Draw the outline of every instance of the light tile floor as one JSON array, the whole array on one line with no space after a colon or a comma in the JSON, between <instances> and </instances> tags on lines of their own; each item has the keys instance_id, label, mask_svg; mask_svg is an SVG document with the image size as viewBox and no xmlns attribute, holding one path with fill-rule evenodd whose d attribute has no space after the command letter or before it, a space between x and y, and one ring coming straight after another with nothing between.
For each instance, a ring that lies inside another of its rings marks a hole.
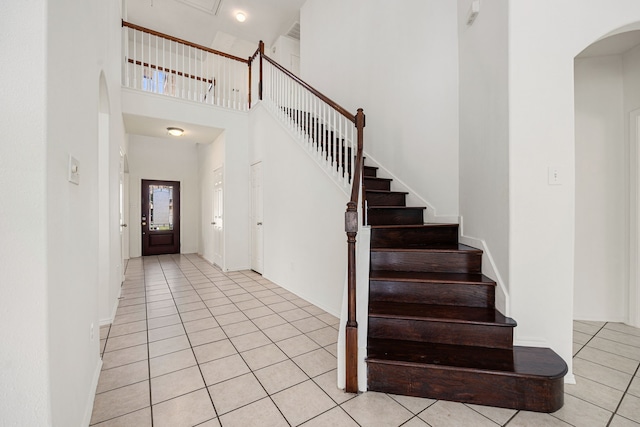
<instances>
[{"instance_id":1,"label":"light tile floor","mask_svg":"<svg viewBox=\"0 0 640 427\"><path fill-rule=\"evenodd\" d=\"M565 406L554 414L544 414L369 392L358 395L346 394L336 388L336 344L338 319L250 271L223 273L194 254L131 259L128 264L122 296L114 323L100 329L103 365L90 425L119 427L242 426L378 426L383 427L456 426L602 426L621 427L640 426L640 330L622 324L578 321L574 323L574 370L578 384L565 386Z\"/></svg>"}]
</instances>

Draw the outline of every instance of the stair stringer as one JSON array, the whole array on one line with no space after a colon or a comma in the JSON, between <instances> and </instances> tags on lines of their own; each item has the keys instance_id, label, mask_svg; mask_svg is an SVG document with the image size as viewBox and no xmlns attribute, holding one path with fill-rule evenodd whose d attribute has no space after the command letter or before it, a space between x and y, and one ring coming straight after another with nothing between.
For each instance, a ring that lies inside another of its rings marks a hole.
<instances>
[{"instance_id":1,"label":"stair stringer","mask_svg":"<svg viewBox=\"0 0 640 427\"><path fill-rule=\"evenodd\" d=\"M369 282L370 260L370 249L371 227L361 225L357 234L356 253L356 318L358 325L358 391L366 391L368 382L366 361L367 353L368 322L369 306ZM346 376L345 372L346 358L345 340L348 304L347 291L347 279L345 276L345 283L337 347L337 362L338 366L337 385L341 390L345 388Z\"/></svg>"},{"instance_id":2,"label":"stair stringer","mask_svg":"<svg viewBox=\"0 0 640 427\"><path fill-rule=\"evenodd\" d=\"M257 103L252 109L262 106L273 118L294 140L298 142L298 146L308 155L312 158L315 163L324 171L334 184L338 186L346 195L350 195L352 183L345 179L340 177L336 168L329 162L316 150L315 151L307 138L303 137L302 131L295 125L295 121L279 110L278 106L271 101L265 98L265 99Z\"/></svg>"},{"instance_id":3,"label":"stair stringer","mask_svg":"<svg viewBox=\"0 0 640 427\"><path fill-rule=\"evenodd\" d=\"M510 308L510 297L505 285L504 281L498 270L489 248L485 240L470 236L464 234L464 218L460 215L459 230L459 241L463 244L483 250L482 261L482 273L496 282L495 304L496 308L506 316L511 317ZM526 345L522 343L518 345Z\"/></svg>"},{"instance_id":4,"label":"stair stringer","mask_svg":"<svg viewBox=\"0 0 640 427\"><path fill-rule=\"evenodd\" d=\"M450 223L459 224L459 234L460 243L483 250L482 265L482 273L496 282L497 286L496 298L495 303L497 308L507 316L510 316L510 305L509 301L510 297L504 281L498 270L495 262L491 254L490 249L484 240L470 236L464 235L463 228L463 218L460 216L455 216L437 215L436 208L417 193L414 190L365 152L365 156L369 165L377 167L382 171L386 178L392 178L394 189L398 191L405 191L409 193L407 196L407 206L427 206L425 214L425 222L434 223Z\"/></svg>"},{"instance_id":5,"label":"stair stringer","mask_svg":"<svg viewBox=\"0 0 640 427\"><path fill-rule=\"evenodd\" d=\"M434 223L449 223L459 224L459 217L455 215L437 215L437 209L407 184L392 173L379 162L368 154L365 149L364 153L364 157L366 157L368 166L376 166L382 174L384 178L391 178L393 183L393 190L407 192L407 206L426 206L425 222Z\"/></svg>"}]
</instances>

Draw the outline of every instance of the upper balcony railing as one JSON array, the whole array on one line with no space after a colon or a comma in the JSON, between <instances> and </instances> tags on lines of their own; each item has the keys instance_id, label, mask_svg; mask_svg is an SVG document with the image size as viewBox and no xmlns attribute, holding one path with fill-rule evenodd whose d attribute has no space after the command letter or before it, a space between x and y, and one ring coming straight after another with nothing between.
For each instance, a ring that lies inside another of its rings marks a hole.
<instances>
[{"instance_id":1,"label":"upper balcony railing","mask_svg":"<svg viewBox=\"0 0 640 427\"><path fill-rule=\"evenodd\" d=\"M123 21L122 23L124 59L123 63L122 84L126 87L237 110L245 111L249 108L248 99L248 60L218 51Z\"/></svg>"}]
</instances>

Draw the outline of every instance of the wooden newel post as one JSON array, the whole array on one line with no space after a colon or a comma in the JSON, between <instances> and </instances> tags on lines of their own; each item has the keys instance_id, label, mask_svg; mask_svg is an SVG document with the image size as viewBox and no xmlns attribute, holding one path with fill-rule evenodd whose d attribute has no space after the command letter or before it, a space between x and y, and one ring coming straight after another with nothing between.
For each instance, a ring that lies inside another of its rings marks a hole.
<instances>
[{"instance_id":1,"label":"wooden newel post","mask_svg":"<svg viewBox=\"0 0 640 427\"><path fill-rule=\"evenodd\" d=\"M345 343L346 364L345 368L346 380L345 391L351 393L358 393L358 331L356 307L356 237L358 229L358 215L357 206L362 178L363 148L363 138L365 122L365 115L360 107L355 117L355 123L357 130L357 142L358 146L353 181L352 192L345 216L345 230L347 235L348 251L348 313L346 326Z\"/></svg>"},{"instance_id":2,"label":"wooden newel post","mask_svg":"<svg viewBox=\"0 0 640 427\"><path fill-rule=\"evenodd\" d=\"M263 62L264 48L264 44L262 40L260 40L259 45L260 56L259 71L259 100L263 100Z\"/></svg>"},{"instance_id":3,"label":"wooden newel post","mask_svg":"<svg viewBox=\"0 0 640 427\"><path fill-rule=\"evenodd\" d=\"M356 313L356 238L358 227L358 220L357 207L354 202L348 202L345 217L345 230L347 235L348 251L348 314L346 326L345 344L346 348L346 365L345 369L346 375L346 384L345 391L351 393L358 393L358 378L357 374L358 362L358 329Z\"/></svg>"}]
</instances>

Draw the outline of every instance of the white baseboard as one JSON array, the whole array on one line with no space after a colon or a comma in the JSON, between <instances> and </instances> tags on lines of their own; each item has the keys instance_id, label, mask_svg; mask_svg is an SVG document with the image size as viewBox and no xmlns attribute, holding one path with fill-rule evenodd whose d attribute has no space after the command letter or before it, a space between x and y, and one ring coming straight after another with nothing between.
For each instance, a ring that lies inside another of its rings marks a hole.
<instances>
[{"instance_id":1,"label":"white baseboard","mask_svg":"<svg viewBox=\"0 0 640 427\"><path fill-rule=\"evenodd\" d=\"M482 273L496 282L497 286L497 291L495 297L495 307L499 310L506 316L510 316L510 311L509 294L501 275L498 271L490 250L488 246L484 240L470 236L464 235L464 218L460 216L459 239L460 243L483 250L482 263Z\"/></svg>"},{"instance_id":2,"label":"white baseboard","mask_svg":"<svg viewBox=\"0 0 640 427\"><path fill-rule=\"evenodd\" d=\"M89 395L86 407L85 408L85 414L83 420L82 426L86 427L89 426L91 419L94 404L95 396L103 362L101 357L98 357L98 361L91 384L89 391Z\"/></svg>"},{"instance_id":3,"label":"white baseboard","mask_svg":"<svg viewBox=\"0 0 640 427\"><path fill-rule=\"evenodd\" d=\"M122 286L118 289L118 294L116 298L116 301L112 309L112 312L110 317L106 319L100 319L99 321L99 325L102 326L108 325L112 324L115 318L119 304L120 299L122 292Z\"/></svg>"},{"instance_id":4,"label":"white baseboard","mask_svg":"<svg viewBox=\"0 0 640 427\"><path fill-rule=\"evenodd\" d=\"M575 376L571 373L569 373L565 375L564 379L564 383L566 384L570 384L574 385L576 384L576 380Z\"/></svg>"}]
</instances>

